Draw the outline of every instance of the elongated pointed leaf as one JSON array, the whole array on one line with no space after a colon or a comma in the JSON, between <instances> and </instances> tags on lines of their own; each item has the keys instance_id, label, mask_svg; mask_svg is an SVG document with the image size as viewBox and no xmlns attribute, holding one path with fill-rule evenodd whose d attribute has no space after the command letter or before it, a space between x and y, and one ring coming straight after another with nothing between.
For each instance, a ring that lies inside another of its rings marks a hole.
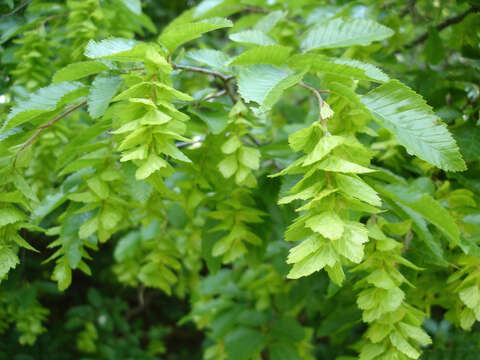
<instances>
[{"instance_id":1,"label":"elongated pointed leaf","mask_svg":"<svg viewBox=\"0 0 480 360\"><path fill-rule=\"evenodd\" d=\"M300 81L303 76L303 73L297 73L290 75L270 65L254 65L241 70L239 75L238 82L239 93L246 102L254 101L261 105L262 110L270 109L280 97L284 90Z\"/></svg>"},{"instance_id":2,"label":"elongated pointed leaf","mask_svg":"<svg viewBox=\"0 0 480 360\"><path fill-rule=\"evenodd\" d=\"M236 42L248 44L253 44L266 46L267 45L274 45L276 42L270 37L266 34L261 31L257 30L246 30L236 33L232 34L229 36L231 40Z\"/></svg>"},{"instance_id":3,"label":"elongated pointed leaf","mask_svg":"<svg viewBox=\"0 0 480 360\"><path fill-rule=\"evenodd\" d=\"M131 12L137 15L140 15L142 11L141 7L141 3L140 0L120 0Z\"/></svg>"},{"instance_id":4,"label":"elongated pointed leaf","mask_svg":"<svg viewBox=\"0 0 480 360\"><path fill-rule=\"evenodd\" d=\"M387 196L414 211L436 226L449 240L453 244L458 245L460 240L460 233L457 225L446 209L437 201L428 194L422 193L422 190L417 188L413 185L407 186L399 184L392 184L381 187L377 185L376 187L382 195Z\"/></svg>"},{"instance_id":5,"label":"elongated pointed leaf","mask_svg":"<svg viewBox=\"0 0 480 360\"><path fill-rule=\"evenodd\" d=\"M250 49L238 56L229 63L229 65L245 65L264 64L268 64L279 65L283 64L288 57L292 49L284 46L278 45L268 45L266 46L261 46Z\"/></svg>"},{"instance_id":6,"label":"elongated pointed leaf","mask_svg":"<svg viewBox=\"0 0 480 360\"><path fill-rule=\"evenodd\" d=\"M27 101L21 102L12 108L2 129L4 131L26 122L42 113L55 110L64 96L77 90L85 86L78 82L61 82L63 83L53 84L40 89L29 97Z\"/></svg>"},{"instance_id":7,"label":"elongated pointed leaf","mask_svg":"<svg viewBox=\"0 0 480 360\"><path fill-rule=\"evenodd\" d=\"M84 53L86 57L93 59L103 58L109 56L116 54L125 52L131 50L138 42L134 40L121 38L115 38L111 39L108 39L97 42L92 39L87 45Z\"/></svg>"},{"instance_id":8,"label":"elongated pointed leaf","mask_svg":"<svg viewBox=\"0 0 480 360\"><path fill-rule=\"evenodd\" d=\"M287 12L279 10L270 13L266 15L255 24L254 28L255 30L259 30L265 33L267 33L283 18L287 15Z\"/></svg>"},{"instance_id":9,"label":"elongated pointed leaf","mask_svg":"<svg viewBox=\"0 0 480 360\"><path fill-rule=\"evenodd\" d=\"M399 143L406 147L408 152L444 170L451 171L461 171L467 169L462 158L457 145L446 127L437 116L433 114L431 107L427 105L423 98L406 86L396 80L391 80L363 96L361 100L380 123L394 133Z\"/></svg>"},{"instance_id":10,"label":"elongated pointed leaf","mask_svg":"<svg viewBox=\"0 0 480 360\"><path fill-rule=\"evenodd\" d=\"M223 52L217 50L207 49L202 49L198 50L191 51L186 54L186 57L193 60L206 65L213 68L226 72L230 72L231 70L227 64L232 60L229 56Z\"/></svg>"},{"instance_id":11,"label":"elongated pointed leaf","mask_svg":"<svg viewBox=\"0 0 480 360\"><path fill-rule=\"evenodd\" d=\"M79 62L70 64L56 72L53 78L53 83L57 83L65 81L71 81L79 79L109 69L106 65L98 61L87 61L85 62Z\"/></svg>"},{"instance_id":12,"label":"elongated pointed leaf","mask_svg":"<svg viewBox=\"0 0 480 360\"><path fill-rule=\"evenodd\" d=\"M232 27L233 25L230 20L222 18L212 18L192 23L180 24L177 26L169 27L167 32L165 32L160 35L158 40L171 52L173 51L181 45L189 41L197 38L207 32L227 27Z\"/></svg>"},{"instance_id":13,"label":"elongated pointed leaf","mask_svg":"<svg viewBox=\"0 0 480 360\"><path fill-rule=\"evenodd\" d=\"M105 77L97 76L93 82L88 97L87 101L88 105L88 111L90 115L94 118L98 118L104 114L112 98L115 94L122 83L122 79L119 77Z\"/></svg>"},{"instance_id":14,"label":"elongated pointed leaf","mask_svg":"<svg viewBox=\"0 0 480 360\"><path fill-rule=\"evenodd\" d=\"M389 77L380 69L371 64L362 62L352 59L331 58L318 54L299 54L291 57L287 62L290 68L297 69L303 69L308 67L310 71L319 72L336 75L344 77L348 77L379 82L385 82L389 80Z\"/></svg>"},{"instance_id":15,"label":"elongated pointed leaf","mask_svg":"<svg viewBox=\"0 0 480 360\"><path fill-rule=\"evenodd\" d=\"M395 34L391 29L371 20L355 19L346 19L336 18L328 22L319 24L309 31L301 43L302 49L306 51L314 49L331 48L346 47L354 45L369 45L371 42L385 39Z\"/></svg>"}]
</instances>

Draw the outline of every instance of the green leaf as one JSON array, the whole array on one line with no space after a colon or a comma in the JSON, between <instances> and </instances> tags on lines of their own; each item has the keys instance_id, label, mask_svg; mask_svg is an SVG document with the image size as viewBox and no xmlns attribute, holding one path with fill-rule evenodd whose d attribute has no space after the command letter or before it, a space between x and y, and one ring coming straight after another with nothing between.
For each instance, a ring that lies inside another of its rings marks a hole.
<instances>
[{"instance_id":1,"label":"green leaf","mask_svg":"<svg viewBox=\"0 0 480 360\"><path fill-rule=\"evenodd\" d=\"M269 334L274 338L281 341L292 342L299 342L305 338L305 330L294 317L288 316L281 316L274 321L271 330Z\"/></svg>"},{"instance_id":2,"label":"green leaf","mask_svg":"<svg viewBox=\"0 0 480 360\"><path fill-rule=\"evenodd\" d=\"M322 247L324 246L323 242L318 238L313 236L303 241L298 245L290 249L287 261L288 264L294 264L299 262L304 259L308 256L314 253Z\"/></svg>"},{"instance_id":3,"label":"green leaf","mask_svg":"<svg viewBox=\"0 0 480 360\"><path fill-rule=\"evenodd\" d=\"M426 56L427 60L430 64L439 64L445 57L445 50L442 39L441 39L437 30L434 26L430 26L428 30L428 37L424 47L424 52Z\"/></svg>"},{"instance_id":4,"label":"green leaf","mask_svg":"<svg viewBox=\"0 0 480 360\"><path fill-rule=\"evenodd\" d=\"M398 184L388 185L381 187L377 187L379 192L399 202L422 216L437 227L452 243L458 245L460 241L460 233L457 225L446 209L439 203L429 195L425 194L412 183L411 185L407 186Z\"/></svg>"},{"instance_id":5,"label":"green leaf","mask_svg":"<svg viewBox=\"0 0 480 360\"><path fill-rule=\"evenodd\" d=\"M229 119L228 114L225 110L223 105L218 103L202 103L202 108L190 107L189 111L197 116L206 123L210 132L217 135L224 131L228 124Z\"/></svg>"},{"instance_id":6,"label":"green leaf","mask_svg":"<svg viewBox=\"0 0 480 360\"><path fill-rule=\"evenodd\" d=\"M432 340L428 334L420 327L415 326L408 324L404 322L399 322L399 326L403 331L405 335L413 339L417 342L422 346L426 346L432 343Z\"/></svg>"},{"instance_id":7,"label":"green leaf","mask_svg":"<svg viewBox=\"0 0 480 360\"><path fill-rule=\"evenodd\" d=\"M245 66L248 65L263 64L282 65L289 56L292 49L288 47L279 45L269 45L265 46L260 46L250 49L233 59L228 65L241 65Z\"/></svg>"},{"instance_id":8,"label":"green leaf","mask_svg":"<svg viewBox=\"0 0 480 360\"><path fill-rule=\"evenodd\" d=\"M345 47L356 45L360 45L365 46L370 44L371 42L385 39L395 34L391 29L371 20L355 19L348 19L337 18L321 23L308 31L301 43L301 47L305 52L314 49L319 49Z\"/></svg>"},{"instance_id":9,"label":"green leaf","mask_svg":"<svg viewBox=\"0 0 480 360\"><path fill-rule=\"evenodd\" d=\"M218 167L220 171L225 178L229 178L237 171L238 165L237 159L235 155L229 155L218 164Z\"/></svg>"},{"instance_id":10,"label":"green leaf","mask_svg":"<svg viewBox=\"0 0 480 360\"><path fill-rule=\"evenodd\" d=\"M225 154L230 154L236 151L242 144L239 138L235 135L231 135L229 139L225 142L223 144L221 147L221 151Z\"/></svg>"},{"instance_id":11,"label":"green leaf","mask_svg":"<svg viewBox=\"0 0 480 360\"><path fill-rule=\"evenodd\" d=\"M53 272L52 277L53 280L57 281L58 285L58 290L63 291L69 287L71 283L72 278L72 274L71 269L66 261L62 259L56 265Z\"/></svg>"},{"instance_id":12,"label":"green leaf","mask_svg":"<svg viewBox=\"0 0 480 360\"><path fill-rule=\"evenodd\" d=\"M341 219L337 214L332 211L326 211L319 215L314 216L310 218L306 221L305 225L326 238L333 240L339 239L343 235L344 229L344 225Z\"/></svg>"},{"instance_id":13,"label":"green leaf","mask_svg":"<svg viewBox=\"0 0 480 360\"><path fill-rule=\"evenodd\" d=\"M278 342L280 343L275 343L269 346L269 355L271 360L301 360L300 356L295 348L292 343L286 342Z\"/></svg>"},{"instance_id":14,"label":"green leaf","mask_svg":"<svg viewBox=\"0 0 480 360\"><path fill-rule=\"evenodd\" d=\"M94 216L85 222L80 226L78 235L80 239L84 239L87 238L93 234L98 230L98 217Z\"/></svg>"},{"instance_id":15,"label":"green leaf","mask_svg":"<svg viewBox=\"0 0 480 360\"><path fill-rule=\"evenodd\" d=\"M63 97L85 86L78 82L61 82L63 83L53 84L40 89L31 95L28 100L21 102L12 108L2 128L2 132L11 128L22 124L43 113L55 110Z\"/></svg>"},{"instance_id":16,"label":"green leaf","mask_svg":"<svg viewBox=\"0 0 480 360\"><path fill-rule=\"evenodd\" d=\"M395 348L396 348L401 352L406 355L410 358L417 359L420 357L420 353L401 335L398 331L393 331L389 336L389 338Z\"/></svg>"},{"instance_id":17,"label":"green leaf","mask_svg":"<svg viewBox=\"0 0 480 360\"><path fill-rule=\"evenodd\" d=\"M89 94L87 99L88 111L92 118L97 118L103 116L111 100L119 88L123 80L119 77L109 77L97 76L94 80L90 89Z\"/></svg>"},{"instance_id":18,"label":"green leaf","mask_svg":"<svg viewBox=\"0 0 480 360\"><path fill-rule=\"evenodd\" d=\"M166 161L156 155L152 153L151 153L148 159L144 161L142 165L138 168L135 175L137 180L145 179L155 172L156 171L162 168L167 166L168 164Z\"/></svg>"},{"instance_id":19,"label":"green leaf","mask_svg":"<svg viewBox=\"0 0 480 360\"><path fill-rule=\"evenodd\" d=\"M476 283L475 285L469 287L459 292L459 296L462 301L468 308L473 309L480 305L480 291L479 287Z\"/></svg>"},{"instance_id":20,"label":"green leaf","mask_svg":"<svg viewBox=\"0 0 480 360\"><path fill-rule=\"evenodd\" d=\"M295 263L291 270L287 275L287 278L292 279L297 279L301 277L307 276L313 273L322 269L326 266L333 266L337 260L336 259L337 257L332 249L329 245L323 245L317 250L306 256L301 260ZM298 253L291 257L287 258L287 263L292 263L294 258L298 258ZM306 251L302 249L302 252Z\"/></svg>"},{"instance_id":21,"label":"green leaf","mask_svg":"<svg viewBox=\"0 0 480 360\"><path fill-rule=\"evenodd\" d=\"M140 0L120 0L131 12L137 15L140 15L142 12L141 4Z\"/></svg>"},{"instance_id":22,"label":"green leaf","mask_svg":"<svg viewBox=\"0 0 480 360\"><path fill-rule=\"evenodd\" d=\"M389 80L389 77L380 69L371 64L352 59L336 58L331 58L318 54L297 54L288 59L287 62L288 66L293 69L300 69L309 68L310 71L330 74L343 77L348 77L379 82L385 82Z\"/></svg>"},{"instance_id":23,"label":"green leaf","mask_svg":"<svg viewBox=\"0 0 480 360\"><path fill-rule=\"evenodd\" d=\"M259 168L260 160L260 155L261 157L260 150L249 147L242 147L239 151L238 158L240 162L241 163L245 166L253 170L257 170Z\"/></svg>"},{"instance_id":24,"label":"green leaf","mask_svg":"<svg viewBox=\"0 0 480 360\"><path fill-rule=\"evenodd\" d=\"M231 70L227 64L231 62L231 57L221 51L209 49L201 49L187 52L185 56L188 58L210 67L224 72L231 72Z\"/></svg>"},{"instance_id":25,"label":"green leaf","mask_svg":"<svg viewBox=\"0 0 480 360\"><path fill-rule=\"evenodd\" d=\"M344 233L342 237L333 243L334 246L338 253L349 259L351 261L355 263L360 263L363 258L364 253L363 250L364 246L362 245L368 241L368 231L363 224L354 222L345 222L344 229Z\"/></svg>"},{"instance_id":26,"label":"green leaf","mask_svg":"<svg viewBox=\"0 0 480 360\"><path fill-rule=\"evenodd\" d=\"M453 137L439 118L433 114L431 107L427 105L423 98L397 80L391 80L363 96L361 100L381 124L394 133L399 143L406 147L408 152L446 171L461 171L467 169Z\"/></svg>"},{"instance_id":27,"label":"green leaf","mask_svg":"<svg viewBox=\"0 0 480 360\"><path fill-rule=\"evenodd\" d=\"M278 11L273 11L269 13L262 18L254 25L254 29L257 30L267 33L282 19L287 15L287 11L276 10Z\"/></svg>"},{"instance_id":28,"label":"green leaf","mask_svg":"<svg viewBox=\"0 0 480 360\"><path fill-rule=\"evenodd\" d=\"M257 30L246 30L244 31L238 32L230 35L229 37L232 41L242 43L249 44L266 46L267 45L274 45L277 43L266 34L261 31Z\"/></svg>"},{"instance_id":29,"label":"green leaf","mask_svg":"<svg viewBox=\"0 0 480 360\"><path fill-rule=\"evenodd\" d=\"M98 42L93 40L90 40L85 49L84 53L86 57L93 59L105 58L110 57L113 55L122 55L122 53L127 53L135 47L138 43L137 41L129 39L119 38L113 38L104 40ZM130 61L137 61L136 56ZM117 57L113 59L118 60Z\"/></svg>"},{"instance_id":30,"label":"green leaf","mask_svg":"<svg viewBox=\"0 0 480 360\"><path fill-rule=\"evenodd\" d=\"M270 65L254 65L245 68L240 71L238 79L238 90L243 99L247 102L253 101L261 105L262 110L268 110L277 102L282 95L283 91L301 81L304 73L288 74Z\"/></svg>"},{"instance_id":31,"label":"green leaf","mask_svg":"<svg viewBox=\"0 0 480 360\"><path fill-rule=\"evenodd\" d=\"M117 225L122 218L122 216L119 208L110 205L103 207L101 214L100 215L100 222L103 228L108 231L112 231Z\"/></svg>"},{"instance_id":32,"label":"green leaf","mask_svg":"<svg viewBox=\"0 0 480 360\"><path fill-rule=\"evenodd\" d=\"M336 183L340 190L349 196L366 202L374 206L381 206L381 199L377 194L375 190L368 185L362 180L358 177L349 175L336 174Z\"/></svg>"},{"instance_id":33,"label":"green leaf","mask_svg":"<svg viewBox=\"0 0 480 360\"><path fill-rule=\"evenodd\" d=\"M307 156L303 162L303 166L307 166L312 164L323 159L327 155L334 149L340 145L344 143L345 138L341 136L323 136L318 142L313 150Z\"/></svg>"},{"instance_id":34,"label":"green leaf","mask_svg":"<svg viewBox=\"0 0 480 360\"><path fill-rule=\"evenodd\" d=\"M176 26L168 27L167 31L162 33L157 40L161 43L171 52L181 45L198 37L207 32L219 29L234 26L230 20L222 18L212 18L193 23L187 23L179 24Z\"/></svg>"},{"instance_id":35,"label":"green leaf","mask_svg":"<svg viewBox=\"0 0 480 360\"><path fill-rule=\"evenodd\" d=\"M261 332L247 328L237 328L226 335L225 340L225 348L229 359L234 360L250 360L264 348L267 340Z\"/></svg>"},{"instance_id":36,"label":"green leaf","mask_svg":"<svg viewBox=\"0 0 480 360\"><path fill-rule=\"evenodd\" d=\"M120 239L117 244L114 251L114 257L117 262L122 262L129 258L134 258L135 254L141 243L141 239L138 232L132 231L125 236Z\"/></svg>"},{"instance_id":37,"label":"green leaf","mask_svg":"<svg viewBox=\"0 0 480 360\"><path fill-rule=\"evenodd\" d=\"M480 141L477 140L480 139L480 127L469 123L463 125L452 130L453 135L459 147L462 154L466 161L476 161L480 160Z\"/></svg>"},{"instance_id":38,"label":"green leaf","mask_svg":"<svg viewBox=\"0 0 480 360\"><path fill-rule=\"evenodd\" d=\"M317 167L325 171L337 172L346 173L370 173L376 171L362 166L340 158L335 156L331 156L318 164Z\"/></svg>"},{"instance_id":39,"label":"green leaf","mask_svg":"<svg viewBox=\"0 0 480 360\"><path fill-rule=\"evenodd\" d=\"M87 180L87 184L90 189L101 199L107 199L110 193L108 185L98 176L96 176Z\"/></svg>"},{"instance_id":40,"label":"green leaf","mask_svg":"<svg viewBox=\"0 0 480 360\"><path fill-rule=\"evenodd\" d=\"M98 61L86 61L84 62L79 62L70 64L63 68L57 71L53 77L52 82L57 83L65 81L71 81L83 78L84 77L104 71L110 68L103 63Z\"/></svg>"},{"instance_id":41,"label":"green leaf","mask_svg":"<svg viewBox=\"0 0 480 360\"><path fill-rule=\"evenodd\" d=\"M385 349L385 345L383 344L373 344L369 343L362 346L359 358L359 360L372 360L376 358L380 355L384 353Z\"/></svg>"},{"instance_id":42,"label":"green leaf","mask_svg":"<svg viewBox=\"0 0 480 360\"><path fill-rule=\"evenodd\" d=\"M365 279L368 283L373 285L377 288L382 288L387 290L391 290L397 287L394 281L393 280L384 269L377 269L368 275Z\"/></svg>"},{"instance_id":43,"label":"green leaf","mask_svg":"<svg viewBox=\"0 0 480 360\"><path fill-rule=\"evenodd\" d=\"M18 257L11 247L7 247L2 245L1 247L0 245L0 281L5 277L10 270L11 269L15 268L17 264L21 261L19 261Z\"/></svg>"},{"instance_id":44,"label":"green leaf","mask_svg":"<svg viewBox=\"0 0 480 360\"><path fill-rule=\"evenodd\" d=\"M6 225L15 223L21 221L25 220L27 218L25 214L14 206L10 205L5 205L4 203L0 209L0 228L1 228Z\"/></svg>"}]
</instances>

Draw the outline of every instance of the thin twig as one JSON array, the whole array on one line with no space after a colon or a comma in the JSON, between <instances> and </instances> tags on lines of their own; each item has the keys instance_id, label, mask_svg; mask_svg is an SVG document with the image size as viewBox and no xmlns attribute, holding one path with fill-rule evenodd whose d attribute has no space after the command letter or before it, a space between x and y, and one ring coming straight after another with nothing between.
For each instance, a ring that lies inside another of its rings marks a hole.
<instances>
[{"instance_id":1,"label":"thin twig","mask_svg":"<svg viewBox=\"0 0 480 360\"><path fill-rule=\"evenodd\" d=\"M252 135L249 133L246 134L246 135L253 143L255 145L258 147L262 146L262 143L258 140Z\"/></svg>"},{"instance_id":2,"label":"thin twig","mask_svg":"<svg viewBox=\"0 0 480 360\"><path fill-rule=\"evenodd\" d=\"M175 144L177 148L181 148L186 147L200 143L201 143L205 140L202 136L202 138L199 138L199 139L192 142L178 142Z\"/></svg>"},{"instance_id":3,"label":"thin twig","mask_svg":"<svg viewBox=\"0 0 480 360\"><path fill-rule=\"evenodd\" d=\"M201 100L206 102L218 97L222 96L226 94L226 90L224 89L209 95Z\"/></svg>"},{"instance_id":4,"label":"thin twig","mask_svg":"<svg viewBox=\"0 0 480 360\"><path fill-rule=\"evenodd\" d=\"M236 97L232 91L229 85L229 80L226 80L222 79L224 88L225 88L226 92L233 102L235 104L237 102L237 98Z\"/></svg>"},{"instance_id":5,"label":"thin twig","mask_svg":"<svg viewBox=\"0 0 480 360\"><path fill-rule=\"evenodd\" d=\"M204 74L213 76L218 78L222 81L225 92L232 100L235 104L237 100L231 89L229 85L229 81L233 79L234 77L230 75L226 75L216 71L204 68L192 66L175 64L172 63L172 67L175 69L190 71ZM120 69L123 71L128 71L126 72L135 71L140 71L145 69L142 67L136 67L134 68Z\"/></svg>"},{"instance_id":6,"label":"thin twig","mask_svg":"<svg viewBox=\"0 0 480 360\"><path fill-rule=\"evenodd\" d=\"M412 231L408 231L406 235L404 237L403 242L402 253L405 253L409 248L410 243L413 237L413 235Z\"/></svg>"},{"instance_id":7,"label":"thin twig","mask_svg":"<svg viewBox=\"0 0 480 360\"><path fill-rule=\"evenodd\" d=\"M460 14L456 16L447 19L441 23L436 26L435 27L437 31L441 31L449 26L456 24L460 22L468 15L472 13L480 12L480 7L471 7L471 8ZM429 36L429 32L428 31L411 42L405 45L404 48L407 49L411 48L426 41Z\"/></svg>"},{"instance_id":8,"label":"thin twig","mask_svg":"<svg viewBox=\"0 0 480 360\"><path fill-rule=\"evenodd\" d=\"M12 15L19 11L30 3L33 0L26 0L26 1L16 8L14 9L10 12L1 16L0 17L1 18L7 17Z\"/></svg>"},{"instance_id":9,"label":"thin twig","mask_svg":"<svg viewBox=\"0 0 480 360\"><path fill-rule=\"evenodd\" d=\"M318 102L319 114L319 120L321 123L326 135L330 135L325 120L322 116L321 111L322 113L323 100L321 96L321 93L327 93L330 91L324 90L318 90L302 82L298 82L300 83L296 84L310 91L315 94L316 97Z\"/></svg>"},{"instance_id":10,"label":"thin twig","mask_svg":"<svg viewBox=\"0 0 480 360\"><path fill-rule=\"evenodd\" d=\"M128 320L137 315L141 313L147 308L150 303L152 299L151 294L148 295L150 296L145 296L145 286L141 284L138 288L138 294L137 292L138 301L138 305L126 313L125 318Z\"/></svg>"},{"instance_id":11,"label":"thin twig","mask_svg":"<svg viewBox=\"0 0 480 360\"><path fill-rule=\"evenodd\" d=\"M46 17L41 23L41 26L43 26L49 21L53 19L62 17L67 16L68 16L68 13L65 13L61 14L57 14Z\"/></svg>"},{"instance_id":12,"label":"thin twig","mask_svg":"<svg viewBox=\"0 0 480 360\"><path fill-rule=\"evenodd\" d=\"M172 67L175 69L190 71L204 74L211 75L220 79L223 83L224 89L225 87L226 92L235 104L237 100L230 87L228 83L234 78L232 75L227 75L214 70L212 70L200 67L185 65L173 64L172 62Z\"/></svg>"},{"instance_id":13,"label":"thin twig","mask_svg":"<svg viewBox=\"0 0 480 360\"><path fill-rule=\"evenodd\" d=\"M410 13L412 16L412 18L415 14L415 8L416 0L408 0L408 2L407 4L400 14L401 19L402 18L406 16L406 15Z\"/></svg>"},{"instance_id":14,"label":"thin twig","mask_svg":"<svg viewBox=\"0 0 480 360\"><path fill-rule=\"evenodd\" d=\"M175 69L184 70L201 73L214 76L219 78L223 81L230 81L234 77L230 75L226 75L217 71L204 68L200 67L186 65L172 64L172 67Z\"/></svg>"},{"instance_id":15,"label":"thin twig","mask_svg":"<svg viewBox=\"0 0 480 360\"><path fill-rule=\"evenodd\" d=\"M80 103L71 107L71 108L64 112L60 114L56 117L47 123L39 127L33 135L24 143L23 144L17 152L15 156L14 163L14 168L19 153L22 151L36 139L46 128L50 127L63 118L67 116L74 111L79 108L83 106L88 102L84 101Z\"/></svg>"},{"instance_id":16,"label":"thin twig","mask_svg":"<svg viewBox=\"0 0 480 360\"><path fill-rule=\"evenodd\" d=\"M142 71L146 69L143 67L134 67L132 68L118 69L121 71L125 71L129 72L134 71Z\"/></svg>"}]
</instances>

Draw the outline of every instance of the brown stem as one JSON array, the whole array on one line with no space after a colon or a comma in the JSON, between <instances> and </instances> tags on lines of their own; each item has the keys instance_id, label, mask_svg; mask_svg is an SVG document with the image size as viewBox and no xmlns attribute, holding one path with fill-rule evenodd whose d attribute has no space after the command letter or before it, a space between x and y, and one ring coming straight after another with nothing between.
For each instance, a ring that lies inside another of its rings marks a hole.
<instances>
[{"instance_id":1,"label":"brown stem","mask_svg":"<svg viewBox=\"0 0 480 360\"><path fill-rule=\"evenodd\" d=\"M217 71L204 68L200 67L186 65L172 64L172 67L175 69L190 71L204 74L209 75L219 78L222 82L227 94L231 99L235 104L237 100L231 89L229 85L229 81L233 79L233 76L224 74Z\"/></svg>"},{"instance_id":2,"label":"brown stem","mask_svg":"<svg viewBox=\"0 0 480 360\"><path fill-rule=\"evenodd\" d=\"M202 101L208 101L218 97L222 96L226 94L226 90L224 89L209 95L202 99Z\"/></svg>"},{"instance_id":3,"label":"brown stem","mask_svg":"<svg viewBox=\"0 0 480 360\"><path fill-rule=\"evenodd\" d=\"M408 0L408 2L407 4L400 14L401 19L402 18L406 16L407 14L411 13L412 17L415 15L415 6L416 0Z\"/></svg>"},{"instance_id":4,"label":"brown stem","mask_svg":"<svg viewBox=\"0 0 480 360\"><path fill-rule=\"evenodd\" d=\"M262 143L255 138L254 136L249 133L246 134L246 135L253 143L253 144L257 146L257 147L262 146Z\"/></svg>"},{"instance_id":5,"label":"brown stem","mask_svg":"<svg viewBox=\"0 0 480 360\"><path fill-rule=\"evenodd\" d=\"M226 75L217 71L204 68L200 67L186 65L172 64L172 67L175 69L185 70L195 72L201 73L214 76L220 78L222 81L227 82L234 78L230 75Z\"/></svg>"},{"instance_id":6,"label":"brown stem","mask_svg":"<svg viewBox=\"0 0 480 360\"><path fill-rule=\"evenodd\" d=\"M456 16L447 19L435 27L437 31L441 31L449 26L456 24L460 22L468 15L472 13L480 12L480 7L471 7L471 8L460 14ZM429 37L429 33L428 31L403 47L407 49L411 48L415 46L424 42Z\"/></svg>"},{"instance_id":7,"label":"brown stem","mask_svg":"<svg viewBox=\"0 0 480 360\"><path fill-rule=\"evenodd\" d=\"M410 243L413 237L413 235L412 231L408 231L408 233L404 236L403 243L402 253L405 253L409 248Z\"/></svg>"},{"instance_id":8,"label":"brown stem","mask_svg":"<svg viewBox=\"0 0 480 360\"><path fill-rule=\"evenodd\" d=\"M84 101L80 103L71 107L71 108L64 112L60 114L56 117L47 123L39 127L36 131L20 148L15 155L14 164L14 168L19 153L22 151L36 139L46 128L50 127L63 118L67 116L74 111L79 108L83 106L88 102Z\"/></svg>"},{"instance_id":9,"label":"brown stem","mask_svg":"<svg viewBox=\"0 0 480 360\"><path fill-rule=\"evenodd\" d=\"M321 93L326 93L330 92L327 90L318 90L302 82L298 82L300 83L296 84L310 91L315 94L316 97L318 102L319 114L319 120L321 123L326 135L330 135L329 131L328 130L327 125L324 118L322 117L321 113L323 104L323 100L321 96Z\"/></svg>"},{"instance_id":10,"label":"brown stem","mask_svg":"<svg viewBox=\"0 0 480 360\"><path fill-rule=\"evenodd\" d=\"M14 9L10 12L1 16L0 17L1 18L7 17L12 15L19 11L29 4L32 0L26 0L20 5L16 8Z\"/></svg>"},{"instance_id":11,"label":"brown stem","mask_svg":"<svg viewBox=\"0 0 480 360\"><path fill-rule=\"evenodd\" d=\"M222 78L224 89L225 87L226 92L233 102L235 104L237 101L236 97L232 91L229 84L229 80L223 80Z\"/></svg>"}]
</instances>

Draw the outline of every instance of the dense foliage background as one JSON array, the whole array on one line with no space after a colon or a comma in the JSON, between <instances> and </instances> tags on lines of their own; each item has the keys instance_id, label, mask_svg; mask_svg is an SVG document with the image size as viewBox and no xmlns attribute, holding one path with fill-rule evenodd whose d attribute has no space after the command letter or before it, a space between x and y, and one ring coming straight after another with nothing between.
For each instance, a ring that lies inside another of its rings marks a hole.
<instances>
[{"instance_id":1,"label":"dense foliage background","mask_svg":"<svg viewBox=\"0 0 480 360\"><path fill-rule=\"evenodd\" d=\"M480 351L480 131L479 112L480 56L480 4L476 1L208 0L202 1L105 0L29 1L1 0L0 11L0 359L281 359L477 359Z\"/></svg>"}]
</instances>

